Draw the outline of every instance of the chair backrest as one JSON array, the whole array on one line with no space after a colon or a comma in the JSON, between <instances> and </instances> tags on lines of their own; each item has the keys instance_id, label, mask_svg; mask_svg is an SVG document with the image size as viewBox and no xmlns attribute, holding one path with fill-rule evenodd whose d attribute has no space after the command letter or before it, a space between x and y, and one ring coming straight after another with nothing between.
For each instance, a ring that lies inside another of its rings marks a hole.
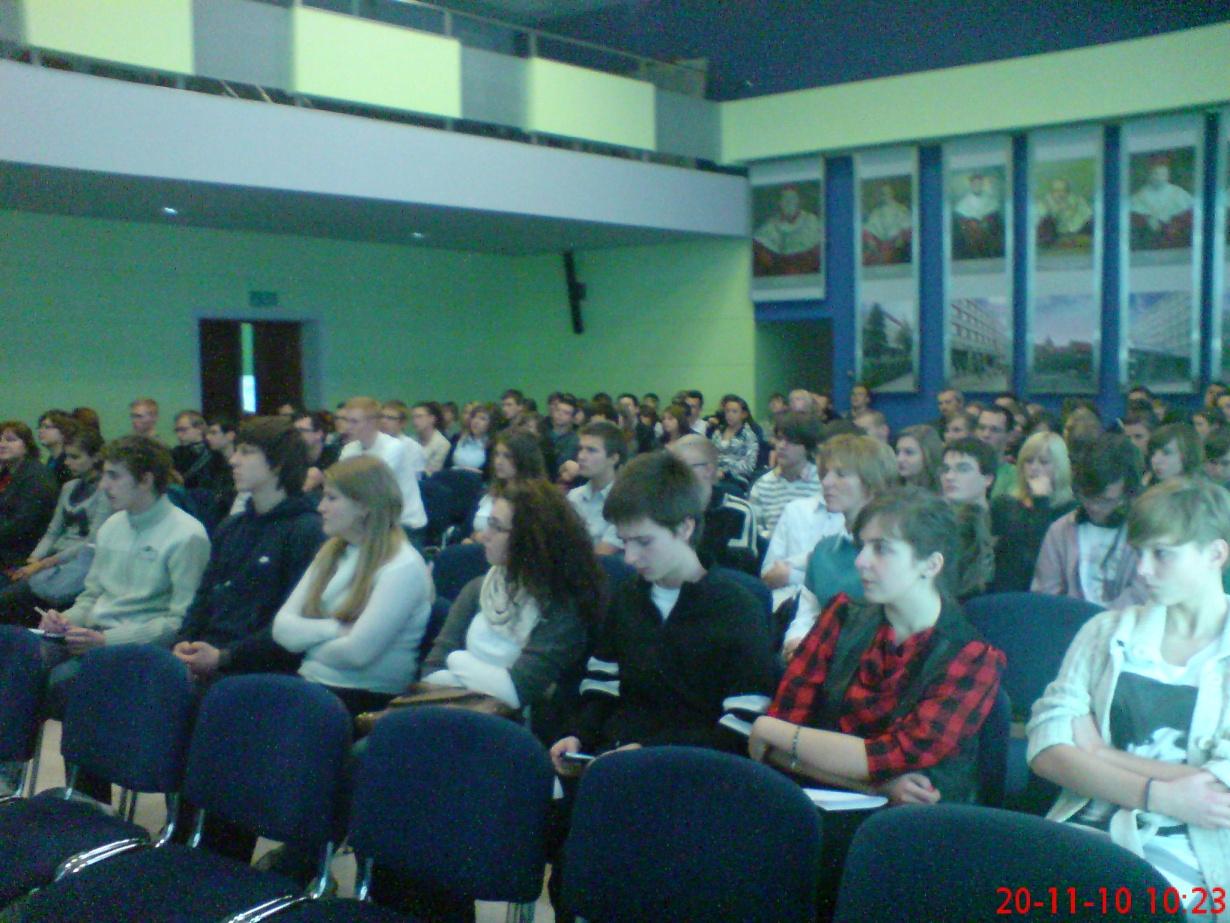
<instances>
[{"instance_id":1,"label":"chair backrest","mask_svg":"<svg viewBox=\"0 0 1230 923\"><path fill-rule=\"evenodd\" d=\"M775 634L776 630L773 618L773 606L772 593L763 580L756 576L732 568L722 567L715 567L711 569L715 575L719 574L734 581L751 593L761 605L764 613L765 623L771 630L771 634Z\"/></svg>"},{"instance_id":2,"label":"chair backrest","mask_svg":"<svg viewBox=\"0 0 1230 923\"><path fill-rule=\"evenodd\" d=\"M453 504L453 492L447 485L432 478L428 478L419 483L420 494L427 519L426 530L428 544L437 544L440 537L450 524Z\"/></svg>"},{"instance_id":3,"label":"chair backrest","mask_svg":"<svg viewBox=\"0 0 1230 923\"><path fill-rule=\"evenodd\" d=\"M351 741L351 718L338 698L323 687L295 676L260 674L225 678L216 683L205 696L191 741L183 796L192 804L270 839L314 846L327 842L335 832L334 811L344 763Z\"/></svg>"},{"instance_id":4,"label":"chair backrest","mask_svg":"<svg viewBox=\"0 0 1230 923\"><path fill-rule=\"evenodd\" d=\"M471 519L485 489L481 475L474 471L455 468L445 468L428 478L447 486L452 493L452 502L450 514L450 525L465 526Z\"/></svg>"},{"instance_id":5,"label":"chair backrest","mask_svg":"<svg viewBox=\"0 0 1230 923\"><path fill-rule=\"evenodd\" d=\"M148 644L125 644L94 649L81 658L80 671L70 685L65 709L61 750L66 761L122 787L142 792L175 792L181 788L196 702L193 686L185 666L166 649Z\"/></svg>"},{"instance_id":6,"label":"chair backrest","mask_svg":"<svg viewBox=\"0 0 1230 923\"><path fill-rule=\"evenodd\" d=\"M472 579L485 573L489 566L487 561L484 547L476 542L471 544L453 545L443 548L433 561L432 573L437 595L449 599L456 599L466 584Z\"/></svg>"},{"instance_id":7,"label":"chair backrest","mask_svg":"<svg viewBox=\"0 0 1230 923\"><path fill-rule=\"evenodd\" d=\"M1027 715L1033 703L1057 675L1063 656L1082 625L1105 608L1086 601L1068 597L1030 593L1003 593L976 597L963 604L966 616L988 642L1005 653L1007 662L1003 677L1003 684L1016 715Z\"/></svg>"},{"instance_id":8,"label":"chair backrest","mask_svg":"<svg viewBox=\"0 0 1230 923\"><path fill-rule=\"evenodd\" d=\"M1108 912L1120 919L1183 919L1182 911L1167 913L1163 905L1168 881L1147 862L1106 839L1075 826L993 808L942 804L898 807L875 814L859 827L847 856L834 917L835 923L885 923L907 919L943 921L991 920L1020 914L1046 916L1053 891L1057 897L1057 914L1067 920L1106 921ZM1117 894L1131 903L1130 909L1113 903ZM1109 911L1101 906L1101 893L1108 895Z\"/></svg>"},{"instance_id":9,"label":"chair backrest","mask_svg":"<svg viewBox=\"0 0 1230 923\"><path fill-rule=\"evenodd\" d=\"M42 720L41 711L46 679L40 639L25 628L9 625L0 625L0 729L0 761L24 762L32 758Z\"/></svg>"},{"instance_id":10,"label":"chair backrest","mask_svg":"<svg viewBox=\"0 0 1230 923\"><path fill-rule=\"evenodd\" d=\"M978 800L980 804L992 807L1003 807L1007 782L1009 746L1012 714L1009 697L1002 687L997 692L996 700L979 733L978 744Z\"/></svg>"},{"instance_id":11,"label":"chair backrest","mask_svg":"<svg viewBox=\"0 0 1230 923\"><path fill-rule=\"evenodd\" d=\"M509 720L453 708L402 708L377 723L360 763L352 811L350 840L359 856L395 871L426 889L464 899L531 902L540 895L545 864L545 833L554 777L545 748L523 727Z\"/></svg>"},{"instance_id":12,"label":"chair backrest","mask_svg":"<svg viewBox=\"0 0 1230 923\"><path fill-rule=\"evenodd\" d=\"M799 787L782 775L748 759L702 748L666 746L610 754L592 763L581 780L565 850L564 901L571 911L594 923L651 920L685 923L734 919L746 923L815 919L821 831L815 808Z\"/></svg>"}]
</instances>

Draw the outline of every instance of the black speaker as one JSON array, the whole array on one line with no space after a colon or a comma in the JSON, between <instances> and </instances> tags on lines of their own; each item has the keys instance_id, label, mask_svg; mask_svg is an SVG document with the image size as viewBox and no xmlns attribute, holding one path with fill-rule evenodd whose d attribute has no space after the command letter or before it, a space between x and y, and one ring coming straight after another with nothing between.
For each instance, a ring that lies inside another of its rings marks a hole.
<instances>
[{"instance_id":1,"label":"black speaker","mask_svg":"<svg viewBox=\"0 0 1230 923\"><path fill-rule=\"evenodd\" d=\"M581 309L582 303L586 296L586 285L577 280L574 256L573 251L567 251L562 254L566 281L566 289L570 310L573 330L575 334L583 333L584 327Z\"/></svg>"}]
</instances>

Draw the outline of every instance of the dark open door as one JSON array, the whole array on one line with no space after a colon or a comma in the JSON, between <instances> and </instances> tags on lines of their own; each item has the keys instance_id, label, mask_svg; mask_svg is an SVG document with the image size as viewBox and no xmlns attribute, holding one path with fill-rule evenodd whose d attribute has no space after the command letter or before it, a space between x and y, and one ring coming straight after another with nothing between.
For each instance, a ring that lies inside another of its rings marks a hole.
<instances>
[{"instance_id":1,"label":"dark open door","mask_svg":"<svg viewBox=\"0 0 1230 923\"><path fill-rule=\"evenodd\" d=\"M202 411L207 418L222 414L236 420L241 416L241 395L242 355L239 323L234 321L200 320L199 328Z\"/></svg>"},{"instance_id":2,"label":"dark open door","mask_svg":"<svg viewBox=\"0 0 1230 923\"><path fill-rule=\"evenodd\" d=\"M303 404L303 374L301 324L294 322L215 320L200 320L199 325L202 411L206 417L224 415L236 420L243 416L243 381L245 373L253 376L257 407L246 408L248 412L255 410L263 414L273 414L282 403ZM250 360L244 359L244 341L249 335L251 344ZM250 361L250 367L245 370L245 363Z\"/></svg>"},{"instance_id":3,"label":"dark open door","mask_svg":"<svg viewBox=\"0 0 1230 923\"><path fill-rule=\"evenodd\" d=\"M254 334L254 371L259 412L263 414L274 414L279 406L286 403L301 407L303 403L303 385L300 324L296 322L253 322Z\"/></svg>"}]
</instances>

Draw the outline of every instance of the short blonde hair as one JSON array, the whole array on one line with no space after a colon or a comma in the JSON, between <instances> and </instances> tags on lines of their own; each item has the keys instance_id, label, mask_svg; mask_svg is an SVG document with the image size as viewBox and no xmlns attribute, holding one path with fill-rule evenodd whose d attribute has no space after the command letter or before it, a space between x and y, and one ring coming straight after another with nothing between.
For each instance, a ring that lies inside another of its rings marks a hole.
<instances>
[{"instance_id":1,"label":"short blonde hair","mask_svg":"<svg viewBox=\"0 0 1230 923\"><path fill-rule=\"evenodd\" d=\"M869 496L875 496L896 485L898 476L895 454L889 446L865 435L840 434L824 442L817 450L817 458L823 471L836 467L851 469L857 474Z\"/></svg>"},{"instance_id":2,"label":"short blonde hair","mask_svg":"<svg viewBox=\"0 0 1230 923\"><path fill-rule=\"evenodd\" d=\"M391 470L382 460L371 456L359 456L333 464L324 474L325 484L364 509L365 517L354 579L339 608L331 616L342 622L352 622L361 615L369 599L376 572L398 552L407 540L399 523L403 504L401 491ZM337 535L325 542L313 562L314 572L304 607L305 616L321 618L330 616L321 609L321 598L349 544Z\"/></svg>"},{"instance_id":3,"label":"short blonde hair","mask_svg":"<svg viewBox=\"0 0 1230 923\"><path fill-rule=\"evenodd\" d=\"M1026 464L1045 453L1051 460L1054 476L1050 501L1053 506L1070 503L1073 499L1071 467L1067 445L1060 435L1049 432L1037 432L1028 438L1019 450L1017 460L1017 479L1013 491L1013 496L1023 503L1031 499L1026 474Z\"/></svg>"},{"instance_id":4,"label":"short blonde hair","mask_svg":"<svg viewBox=\"0 0 1230 923\"><path fill-rule=\"evenodd\" d=\"M1150 488L1132 505L1127 522L1127 540L1136 548L1150 541L1168 541L1180 544L1194 542L1203 547L1220 538L1230 544L1230 492L1201 476L1171 478Z\"/></svg>"}]
</instances>

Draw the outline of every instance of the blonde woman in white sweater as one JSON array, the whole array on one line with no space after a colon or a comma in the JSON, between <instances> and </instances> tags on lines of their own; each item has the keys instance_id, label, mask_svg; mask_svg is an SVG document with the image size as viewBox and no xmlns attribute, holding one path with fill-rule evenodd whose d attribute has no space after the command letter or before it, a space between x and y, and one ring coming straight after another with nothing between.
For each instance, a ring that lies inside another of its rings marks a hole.
<instances>
[{"instance_id":1,"label":"blonde woman in white sweater","mask_svg":"<svg viewBox=\"0 0 1230 923\"><path fill-rule=\"evenodd\" d=\"M402 691L416 676L419 646L429 619L432 596L430 577L422 557L407 541L400 526L401 492L389 467L375 457L361 456L337 463L326 471L320 510L324 533L329 537L273 622L273 639L289 651L304 654L299 674L326 686L340 698L352 715L383 708L391 698Z\"/></svg>"}]
</instances>

